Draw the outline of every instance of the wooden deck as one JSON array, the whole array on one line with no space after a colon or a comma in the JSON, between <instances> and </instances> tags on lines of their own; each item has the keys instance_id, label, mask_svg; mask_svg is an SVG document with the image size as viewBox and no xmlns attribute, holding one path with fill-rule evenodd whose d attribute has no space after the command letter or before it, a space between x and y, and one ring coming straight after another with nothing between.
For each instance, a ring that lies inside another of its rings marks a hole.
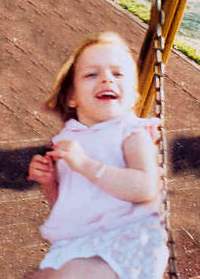
<instances>
[{"instance_id":1,"label":"wooden deck","mask_svg":"<svg viewBox=\"0 0 200 279\"><path fill-rule=\"evenodd\" d=\"M42 105L47 95L56 72L73 46L82 35L94 31L111 30L118 31L129 41L135 58L137 58L145 35L145 26L136 18L110 2L103 0L75 0L71 1L33 0L8 0L0 2L0 23L1 45L0 82L1 86L0 97L0 124L1 128L0 139L0 279L23 279L23 274L36 268L48 248L48 244L41 239L37 228L48 214L48 206L39 190L37 185L31 185L25 181L27 165L31 155L38 151L38 147L48 142L49 138L59 130L61 124L57 117L46 112ZM177 263L181 279L197 279L200 274L200 167L199 160L200 156L200 68L174 51L167 66L165 83L166 89L166 133L168 145L168 180L169 196L171 203L171 212L170 217L172 230L176 241Z\"/></svg>"}]
</instances>

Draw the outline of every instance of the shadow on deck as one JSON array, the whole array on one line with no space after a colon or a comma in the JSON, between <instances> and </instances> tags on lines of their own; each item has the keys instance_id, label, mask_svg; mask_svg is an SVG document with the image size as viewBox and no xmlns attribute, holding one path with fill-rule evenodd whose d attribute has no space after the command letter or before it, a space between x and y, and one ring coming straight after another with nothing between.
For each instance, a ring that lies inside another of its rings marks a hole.
<instances>
[{"instance_id":1,"label":"shadow on deck","mask_svg":"<svg viewBox=\"0 0 200 279\"><path fill-rule=\"evenodd\" d=\"M47 203L37 187L32 183L26 181L28 163L32 155L38 152L45 152L43 143L48 141L60 128L61 124L56 117L45 112L41 107L47 95L55 74L81 35L91 32L106 30L116 31L126 38L130 45L134 56L137 60L144 37L146 28L138 19L105 0L90 0L86 1L78 0L70 1L32 0L26 1L9 0L0 2L1 59L1 69L0 82L1 86L0 101L0 124L1 128L0 141L0 214L1 225L0 236L0 273L2 279L22 279L24 273L35 269L48 248L48 244L41 239L37 229L49 212ZM166 133L169 150L169 170L168 178L169 196L171 204L171 225L175 237L179 272L181 279L195 278L200 272L200 225L199 221L200 203L199 178L200 116L199 88L200 76L200 68L195 66L174 51L168 65L165 79L166 95L165 109L166 113Z\"/></svg>"}]
</instances>

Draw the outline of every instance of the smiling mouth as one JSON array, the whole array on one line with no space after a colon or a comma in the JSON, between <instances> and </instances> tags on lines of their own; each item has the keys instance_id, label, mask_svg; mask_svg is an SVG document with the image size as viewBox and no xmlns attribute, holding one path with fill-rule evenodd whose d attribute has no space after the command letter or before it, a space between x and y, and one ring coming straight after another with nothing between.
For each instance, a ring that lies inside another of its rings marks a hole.
<instances>
[{"instance_id":1,"label":"smiling mouth","mask_svg":"<svg viewBox=\"0 0 200 279\"><path fill-rule=\"evenodd\" d=\"M104 90L102 91L98 93L97 92L96 98L100 100L115 100L119 98L119 95L115 92L111 90Z\"/></svg>"}]
</instances>

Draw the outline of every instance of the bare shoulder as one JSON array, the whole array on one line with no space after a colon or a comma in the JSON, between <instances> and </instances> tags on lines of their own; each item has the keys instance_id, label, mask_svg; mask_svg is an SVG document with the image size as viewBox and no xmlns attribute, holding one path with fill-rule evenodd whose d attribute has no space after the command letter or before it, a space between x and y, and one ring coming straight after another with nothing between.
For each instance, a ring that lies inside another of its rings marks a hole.
<instances>
[{"instance_id":1,"label":"bare shoulder","mask_svg":"<svg viewBox=\"0 0 200 279\"><path fill-rule=\"evenodd\" d=\"M144 169L155 166L156 164L156 157L157 149L149 133L143 128L142 128L132 133L126 138L125 139L123 143L123 149L125 161L127 162L128 167L131 167L140 169Z\"/></svg>"},{"instance_id":2,"label":"bare shoulder","mask_svg":"<svg viewBox=\"0 0 200 279\"><path fill-rule=\"evenodd\" d=\"M148 149L146 148L153 147L151 148L155 149L155 144L154 144L152 139L148 131L143 128L141 128L132 133L124 140L123 145L125 149L130 147L135 148L133 147Z\"/></svg>"}]
</instances>

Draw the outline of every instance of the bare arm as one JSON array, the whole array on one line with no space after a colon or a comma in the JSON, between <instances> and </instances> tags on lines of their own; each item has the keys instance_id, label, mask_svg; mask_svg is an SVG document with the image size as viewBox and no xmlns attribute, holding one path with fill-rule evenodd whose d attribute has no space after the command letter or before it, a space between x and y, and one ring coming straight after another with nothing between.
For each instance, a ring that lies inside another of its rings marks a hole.
<instances>
[{"instance_id":1,"label":"bare arm","mask_svg":"<svg viewBox=\"0 0 200 279\"><path fill-rule=\"evenodd\" d=\"M124 157L127 164L127 168L120 168L106 165L102 170L101 163L89 158L85 162L85 163L79 171L79 172L101 188L105 191L118 198L123 200L135 202L145 202L154 199L158 191L158 168L156 162L156 148L147 132L144 129L139 132L133 134L126 139L123 146L124 153ZM103 173L98 178L96 175L101 168Z\"/></svg>"},{"instance_id":2,"label":"bare arm","mask_svg":"<svg viewBox=\"0 0 200 279\"><path fill-rule=\"evenodd\" d=\"M77 171L106 192L109 193L115 197L126 201L137 202L148 202L155 198L158 192L158 168L156 162L156 147L153 143L152 139L146 130L141 129L141 130L134 133L125 140L123 144L123 148L124 158L127 164L127 168L121 168L113 166L105 165L98 161L91 158L86 154L81 146L76 141L64 140L66 141L61 141L54 145L54 150L46 154L53 157L54 161L63 158L69 166L75 171Z\"/></svg>"}]
</instances>

